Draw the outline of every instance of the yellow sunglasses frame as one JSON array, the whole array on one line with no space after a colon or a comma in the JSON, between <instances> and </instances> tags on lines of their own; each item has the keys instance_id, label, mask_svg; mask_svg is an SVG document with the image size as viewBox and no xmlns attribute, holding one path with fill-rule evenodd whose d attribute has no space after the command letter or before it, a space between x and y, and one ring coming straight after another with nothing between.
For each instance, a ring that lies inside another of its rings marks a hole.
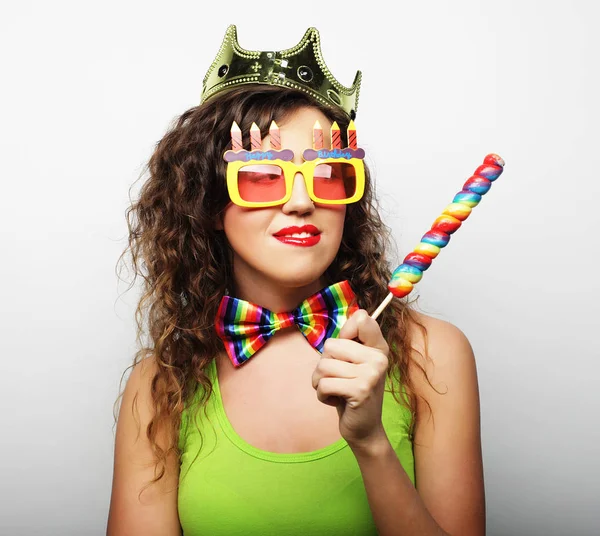
<instances>
[{"instance_id":1,"label":"yellow sunglasses frame","mask_svg":"<svg viewBox=\"0 0 600 536\"><path fill-rule=\"evenodd\" d=\"M251 208L261 208L281 205L286 203L291 199L293 188L293 183L296 173L300 172L304 179L308 194L313 202L321 204L334 205L349 204L360 200L364 194L365 178L364 161L359 158L318 158L314 160L305 161L299 165L292 162L279 159L264 159L236 160L227 164L227 185L230 198L233 203L239 206ZM261 165L277 165L283 170L286 188L286 194L282 200L262 202L256 202L246 201L241 198L238 187L238 173L240 169L248 165ZM318 198L314 193L314 170L317 165L328 163L341 163L352 163L356 173L356 191L352 197L344 200L332 200Z\"/></svg>"}]
</instances>

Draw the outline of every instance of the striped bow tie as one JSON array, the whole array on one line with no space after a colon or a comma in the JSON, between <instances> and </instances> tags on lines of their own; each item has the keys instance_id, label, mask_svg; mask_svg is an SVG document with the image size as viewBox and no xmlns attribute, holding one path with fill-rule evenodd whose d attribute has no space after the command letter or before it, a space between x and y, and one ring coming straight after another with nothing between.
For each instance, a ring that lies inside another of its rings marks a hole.
<instances>
[{"instance_id":1,"label":"striped bow tie","mask_svg":"<svg viewBox=\"0 0 600 536\"><path fill-rule=\"evenodd\" d=\"M356 303L355 296L348 281L343 281L324 288L305 300L291 312L277 313L247 301L227 296L222 298L215 320L215 330L223 341L227 352L234 366L239 367L256 353L279 330L296 324L311 345L321 353L325 340L331 337L336 337L347 318L360 307Z\"/></svg>"}]
</instances>

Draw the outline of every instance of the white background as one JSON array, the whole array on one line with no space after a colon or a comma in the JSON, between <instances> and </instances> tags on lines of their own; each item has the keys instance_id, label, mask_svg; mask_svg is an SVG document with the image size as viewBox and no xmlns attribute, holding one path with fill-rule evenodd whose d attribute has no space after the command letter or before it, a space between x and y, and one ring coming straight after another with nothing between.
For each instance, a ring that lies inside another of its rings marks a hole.
<instances>
[{"instance_id":1,"label":"white background","mask_svg":"<svg viewBox=\"0 0 600 536\"><path fill-rule=\"evenodd\" d=\"M0 533L8 535L104 535L110 495L114 444L112 411L121 376L136 351L133 313L138 293L115 276L117 257L126 246L128 191L172 119L198 103L203 78L230 23L237 24L241 47L276 51L295 45L310 25L319 28L325 61L342 84L350 85L358 68L364 73L357 119L359 143L367 152L387 223L392 227L402 256L409 252L488 152L496 152L506 160L505 171L417 286L421 311L455 323L469 338L477 356L489 535L591 535L600 533L599 305L598 258L599 147L598 12L597 2L470 1L440 2L311 2L254 4L233 2L14 2L0 12L1 294L2 373L0 377L1 428Z\"/></svg>"}]
</instances>

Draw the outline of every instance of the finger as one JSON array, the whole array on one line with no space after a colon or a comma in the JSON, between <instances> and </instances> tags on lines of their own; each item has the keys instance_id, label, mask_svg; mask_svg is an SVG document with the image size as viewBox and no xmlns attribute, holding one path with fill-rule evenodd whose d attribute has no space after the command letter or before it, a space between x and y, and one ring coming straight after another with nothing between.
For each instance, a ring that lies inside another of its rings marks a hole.
<instances>
[{"instance_id":1,"label":"finger","mask_svg":"<svg viewBox=\"0 0 600 536\"><path fill-rule=\"evenodd\" d=\"M351 379L358 377L359 371L355 364L350 362L331 358L322 358L317 365L315 371L314 378L317 378L317 384L319 379L326 377L335 377ZM316 384L313 381L313 388Z\"/></svg>"},{"instance_id":2,"label":"finger","mask_svg":"<svg viewBox=\"0 0 600 536\"><path fill-rule=\"evenodd\" d=\"M379 350L367 347L359 342L353 340L330 338L325 341L323 348L323 356L335 360L345 361L354 364L361 364L373 359L372 350L379 352Z\"/></svg>"},{"instance_id":3,"label":"finger","mask_svg":"<svg viewBox=\"0 0 600 536\"><path fill-rule=\"evenodd\" d=\"M379 349L387 355L389 348L381 332L378 322L370 317L366 310L360 308L345 322L340 331L338 337L341 339L357 339L366 346Z\"/></svg>"},{"instance_id":4,"label":"finger","mask_svg":"<svg viewBox=\"0 0 600 536\"><path fill-rule=\"evenodd\" d=\"M320 401L328 404L329 405L337 405L341 402L339 399L351 401L351 407L356 406L356 398L354 393L355 389L353 385L353 380L338 378L324 378L319 384L317 391L317 397Z\"/></svg>"},{"instance_id":5,"label":"finger","mask_svg":"<svg viewBox=\"0 0 600 536\"><path fill-rule=\"evenodd\" d=\"M328 378L335 377L347 379L355 379L357 376L356 365L351 363L330 358L322 358L313 372L311 380L313 388L316 389L323 378Z\"/></svg>"}]
</instances>

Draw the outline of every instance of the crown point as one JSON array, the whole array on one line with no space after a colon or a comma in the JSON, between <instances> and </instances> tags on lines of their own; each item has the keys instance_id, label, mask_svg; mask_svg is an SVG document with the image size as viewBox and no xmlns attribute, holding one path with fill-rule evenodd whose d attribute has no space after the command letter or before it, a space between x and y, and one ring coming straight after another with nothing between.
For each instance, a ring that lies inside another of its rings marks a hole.
<instances>
[{"instance_id":1,"label":"crown point","mask_svg":"<svg viewBox=\"0 0 600 536\"><path fill-rule=\"evenodd\" d=\"M313 129L320 129L322 128L319 121L317 119L314 124Z\"/></svg>"},{"instance_id":2,"label":"crown point","mask_svg":"<svg viewBox=\"0 0 600 536\"><path fill-rule=\"evenodd\" d=\"M338 127L337 121L334 121L331 127L331 130L339 130L339 125Z\"/></svg>"},{"instance_id":3,"label":"crown point","mask_svg":"<svg viewBox=\"0 0 600 536\"><path fill-rule=\"evenodd\" d=\"M233 121L231 129L232 132L241 132L241 130L236 121Z\"/></svg>"},{"instance_id":4,"label":"crown point","mask_svg":"<svg viewBox=\"0 0 600 536\"><path fill-rule=\"evenodd\" d=\"M250 128L251 131L260 131L259 127L257 126L255 122L253 122Z\"/></svg>"},{"instance_id":5,"label":"crown point","mask_svg":"<svg viewBox=\"0 0 600 536\"><path fill-rule=\"evenodd\" d=\"M274 121L276 120L272 120L270 127L270 131L272 129L277 129L279 128L276 122Z\"/></svg>"}]
</instances>

